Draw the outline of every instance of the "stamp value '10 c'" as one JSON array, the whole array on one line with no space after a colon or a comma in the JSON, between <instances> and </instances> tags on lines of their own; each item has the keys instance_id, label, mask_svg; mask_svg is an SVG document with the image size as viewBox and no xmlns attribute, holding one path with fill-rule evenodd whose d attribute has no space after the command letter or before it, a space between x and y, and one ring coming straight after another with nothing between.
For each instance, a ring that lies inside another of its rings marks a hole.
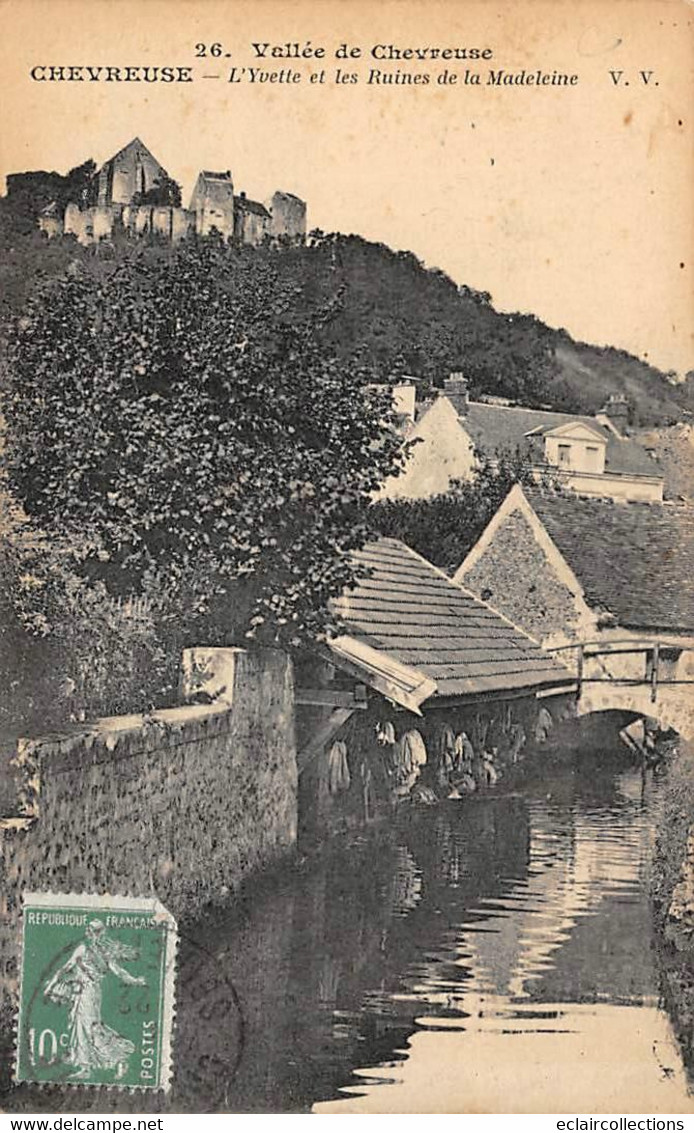
<instances>
[{"instance_id":1,"label":"stamp value '10 c'","mask_svg":"<svg viewBox=\"0 0 694 1133\"><path fill-rule=\"evenodd\" d=\"M17 1036L16 1080L25 1082L155 1089L167 1089L170 1081L176 957L176 924L172 917L155 898L42 893L24 893L20 1001Z\"/></svg>"}]
</instances>

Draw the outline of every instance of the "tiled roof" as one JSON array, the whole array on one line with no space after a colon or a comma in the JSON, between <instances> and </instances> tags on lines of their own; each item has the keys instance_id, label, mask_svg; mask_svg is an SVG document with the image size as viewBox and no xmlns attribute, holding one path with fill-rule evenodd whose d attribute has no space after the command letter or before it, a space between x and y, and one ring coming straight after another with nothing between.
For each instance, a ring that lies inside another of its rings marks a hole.
<instances>
[{"instance_id":1,"label":"tiled roof","mask_svg":"<svg viewBox=\"0 0 694 1133\"><path fill-rule=\"evenodd\" d=\"M606 472L634 475L662 476L661 469L639 444L629 439L620 439L593 417L514 407L506 407L471 401L466 408L456 405L464 427L477 447L490 456L500 453L512 455L517 448L533 456L539 455L538 446L526 437L533 430L539 430L540 434L575 421L586 425L602 436L607 443L606 454Z\"/></svg>"},{"instance_id":2,"label":"tiled roof","mask_svg":"<svg viewBox=\"0 0 694 1133\"><path fill-rule=\"evenodd\" d=\"M621 625L642 629L694 630L694 508L676 504L621 502L523 488L526 498L583 588L589 605L609 610Z\"/></svg>"},{"instance_id":3,"label":"tiled roof","mask_svg":"<svg viewBox=\"0 0 694 1133\"><path fill-rule=\"evenodd\" d=\"M468 696L534 688L572 682L571 674L544 652L536 642L479 599L447 578L442 572L399 541L382 537L354 555L357 565L370 568L371 574L337 600L334 607L344 622L346 633L434 680L438 688L433 697Z\"/></svg>"},{"instance_id":4,"label":"tiled roof","mask_svg":"<svg viewBox=\"0 0 694 1133\"><path fill-rule=\"evenodd\" d=\"M257 215L270 218L270 214L266 207L261 203L250 199L242 195L234 196L234 202L237 207L245 211L257 214Z\"/></svg>"}]
</instances>

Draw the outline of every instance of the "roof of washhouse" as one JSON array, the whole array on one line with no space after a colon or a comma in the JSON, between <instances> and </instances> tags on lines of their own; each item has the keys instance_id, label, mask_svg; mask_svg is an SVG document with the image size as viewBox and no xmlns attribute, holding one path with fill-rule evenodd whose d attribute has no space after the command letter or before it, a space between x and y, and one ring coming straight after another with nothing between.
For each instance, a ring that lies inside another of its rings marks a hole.
<instances>
[{"instance_id":1,"label":"roof of washhouse","mask_svg":"<svg viewBox=\"0 0 694 1133\"><path fill-rule=\"evenodd\" d=\"M413 684L420 678L420 701L445 697L461 698L508 692L534 691L539 688L572 683L573 676L538 645L531 637L398 540L380 537L352 556L358 568L365 568L369 572L333 604L343 624L344 636L337 639L337 653L342 649L357 662L360 647L365 650L366 662L377 665L378 654L403 667Z\"/></svg>"}]
</instances>

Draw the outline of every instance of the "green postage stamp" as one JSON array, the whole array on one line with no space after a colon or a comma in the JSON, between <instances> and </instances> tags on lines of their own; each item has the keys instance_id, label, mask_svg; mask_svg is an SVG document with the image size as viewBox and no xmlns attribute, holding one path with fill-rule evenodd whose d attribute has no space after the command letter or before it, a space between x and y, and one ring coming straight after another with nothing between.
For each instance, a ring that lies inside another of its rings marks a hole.
<instances>
[{"instance_id":1,"label":"green postage stamp","mask_svg":"<svg viewBox=\"0 0 694 1133\"><path fill-rule=\"evenodd\" d=\"M171 1046L175 996L176 926L174 919L155 898L26 892L24 896L20 999L16 1056L16 1078L18 1082L104 1086L121 1088L168 1089L171 1071Z\"/></svg>"}]
</instances>

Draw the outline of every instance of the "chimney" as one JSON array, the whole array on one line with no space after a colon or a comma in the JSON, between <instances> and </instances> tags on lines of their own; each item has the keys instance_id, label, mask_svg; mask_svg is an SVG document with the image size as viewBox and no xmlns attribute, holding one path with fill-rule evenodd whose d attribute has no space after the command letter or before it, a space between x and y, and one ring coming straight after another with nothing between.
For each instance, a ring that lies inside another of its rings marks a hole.
<instances>
[{"instance_id":1,"label":"chimney","mask_svg":"<svg viewBox=\"0 0 694 1133\"><path fill-rule=\"evenodd\" d=\"M444 382L444 393L453 403L459 415L464 416L468 408L468 384L467 380L462 372L458 371L450 373L449 377Z\"/></svg>"},{"instance_id":2,"label":"chimney","mask_svg":"<svg viewBox=\"0 0 694 1133\"><path fill-rule=\"evenodd\" d=\"M620 434L624 435L628 426L630 406L627 397L621 394L611 394L608 398L600 413L608 418L614 427Z\"/></svg>"}]
</instances>

